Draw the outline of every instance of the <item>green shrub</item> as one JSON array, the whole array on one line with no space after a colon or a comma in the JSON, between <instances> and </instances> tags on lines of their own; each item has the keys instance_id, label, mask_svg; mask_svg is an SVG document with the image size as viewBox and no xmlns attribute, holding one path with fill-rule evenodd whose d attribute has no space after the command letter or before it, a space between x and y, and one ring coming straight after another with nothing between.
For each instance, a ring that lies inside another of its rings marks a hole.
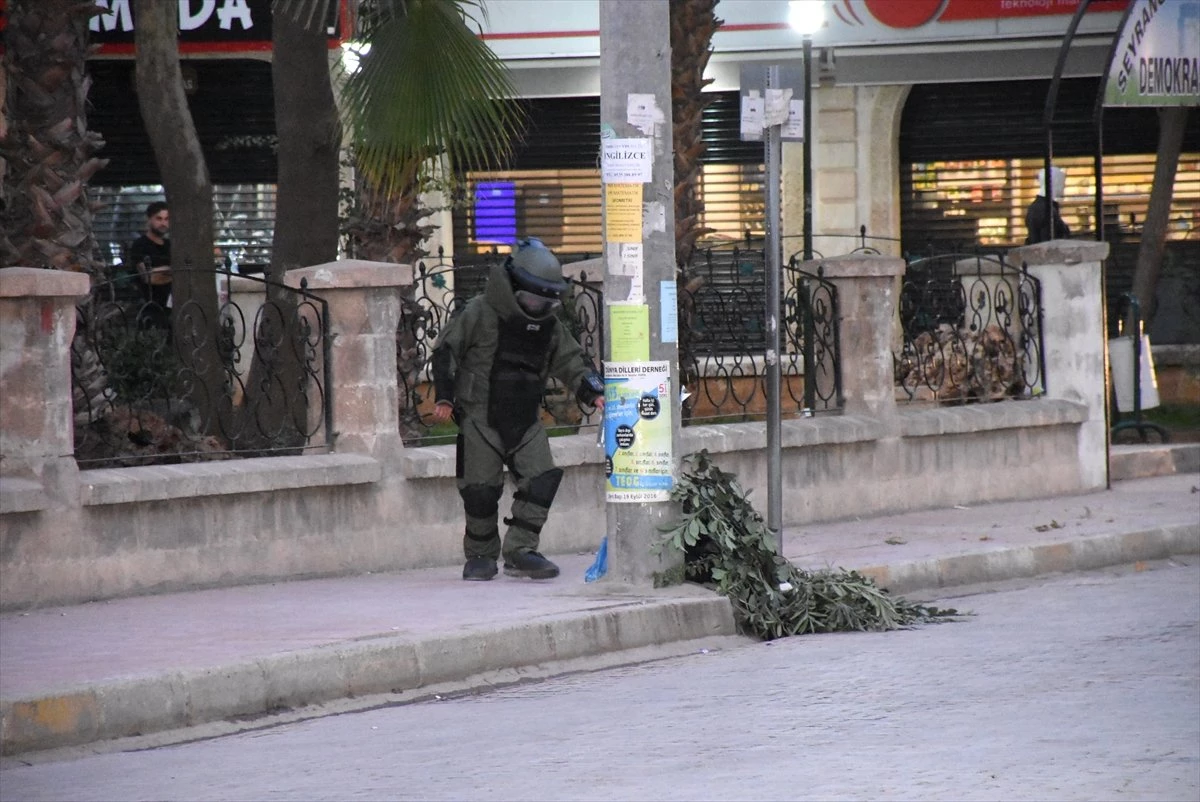
<instances>
[{"instance_id":1,"label":"green shrub","mask_svg":"<svg viewBox=\"0 0 1200 802\"><path fill-rule=\"evenodd\" d=\"M673 548L685 554L685 574L690 578L710 583L732 602L736 622L744 633L766 640L807 633L855 630L892 630L927 622L946 621L960 614L955 610L922 605L895 597L858 572L844 570L811 572L798 569L776 551L773 536L732 474L724 472L715 466L706 450L683 459L692 468L683 473L671 497L681 504L682 518L661 528L665 535L658 548Z\"/></svg>"}]
</instances>

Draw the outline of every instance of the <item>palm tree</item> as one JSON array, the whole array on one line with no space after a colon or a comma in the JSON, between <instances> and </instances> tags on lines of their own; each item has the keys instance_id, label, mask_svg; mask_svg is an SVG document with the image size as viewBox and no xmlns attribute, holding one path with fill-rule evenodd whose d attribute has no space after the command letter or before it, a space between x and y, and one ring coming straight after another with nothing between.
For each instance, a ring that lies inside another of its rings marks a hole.
<instances>
[{"instance_id":1,"label":"palm tree","mask_svg":"<svg viewBox=\"0 0 1200 802\"><path fill-rule=\"evenodd\" d=\"M360 179L357 208L351 212L351 242L360 257L399 262L410 257L427 232L419 224L416 197L421 183L435 163L449 176L502 163L510 151L510 141L518 134L522 120L521 108L509 101L515 94L505 66L477 36L472 27L484 13L483 0L360 0L357 9L361 59L358 68L345 77L339 100L350 135L354 164ZM276 10L302 22L324 20L335 0L278 0Z\"/></svg>"},{"instance_id":2,"label":"palm tree","mask_svg":"<svg viewBox=\"0 0 1200 802\"><path fill-rule=\"evenodd\" d=\"M723 22L714 14L718 0L670 0L671 82L673 118L675 228L677 264L686 266L690 261L696 240L714 230L699 225L704 206L698 190L702 169L702 158L707 149L703 139L703 112L713 99L702 92L713 80L703 78L712 51L712 37Z\"/></svg>"},{"instance_id":3,"label":"palm tree","mask_svg":"<svg viewBox=\"0 0 1200 802\"><path fill-rule=\"evenodd\" d=\"M87 186L92 176L109 162L94 155L105 145L100 135L87 128L86 102L90 84L85 63L88 50L88 20L99 10L92 0L10 0L7 11L3 79L5 114L0 126L0 156L3 160L3 176L0 180L0 251L4 266L28 266L98 274L101 264L97 258ZM78 330L72 352L74 403L77 421L89 421L104 404L105 375L98 356Z\"/></svg>"},{"instance_id":4,"label":"palm tree","mask_svg":"<svg viewBox=\"0 0 1200 802\"><path fill-rule=\"evenodd\" d=\"M420 188L435 165L449 177L467 169L489 167L505 160L522 121L521 107L511 102L514 92L505 66L478 37L471 26L484 11L482 0L361 0L357 6L360 64L345 77L339 98L350 135L353 163L359 178L346 228L351 256L375 261L404 262L421 257L420 243L432 230L421 222L427 214L418 204ZM397 331L397 364L402 434L415 433L418 422L416 389L423 358L416 346L424 319L412 287L402 298L402 310ZM277 0L276 11L304 24L326 19L332 0ZM289 188L280 183L278 201L282 210ZM284 152L284 138L293 133L280 128L280 153ZM277 231L276 247L287 232Z\"/></svg>"},{"instance_id":5,"label":"palm tree","mask_svg":"<svg viewBox=\"0 0 1200 802\"><path fill-rule=\"evenodd\" d=\"M6 114L0 137L0 152L4 159L2 227L0 249L6 266L17 265L96 273L99 268L86 188L88 180L108 162L93 155L105 145L100 135L86 128L86 101L90 81L85 70L89 17L98 10L92 0L12 0L9 5L5 39Z\"/></svg>"}]
</instances>

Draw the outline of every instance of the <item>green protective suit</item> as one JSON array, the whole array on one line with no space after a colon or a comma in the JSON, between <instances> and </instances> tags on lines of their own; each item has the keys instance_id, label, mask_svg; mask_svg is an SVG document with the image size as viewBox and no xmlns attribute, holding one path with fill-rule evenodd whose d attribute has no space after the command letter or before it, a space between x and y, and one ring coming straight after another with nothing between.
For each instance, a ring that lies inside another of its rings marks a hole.
<instances>
[{"instance_id":1,"label":"green protective suit","mask_svg":"<svg viewBox=\"0 0 1200 802\"><path fill-rule=\"evenodd\" d=\"M517 303L511 282L503 265L495 265L490 272L485 292L473 299L448 322L435 343L432 361L436 400L453 404L458 425L456 478L466 517L464 556L492 558L538 548L539 538L563 472L554 466L547 437L540 420L540 401L548 377L555 377L587 404L602 394L580 346L553 313L543 318L531 318ZM498 527L498 503L503 491L505 465L513 475L517 487L502 544Z\"/></svg>"}]
</instances>

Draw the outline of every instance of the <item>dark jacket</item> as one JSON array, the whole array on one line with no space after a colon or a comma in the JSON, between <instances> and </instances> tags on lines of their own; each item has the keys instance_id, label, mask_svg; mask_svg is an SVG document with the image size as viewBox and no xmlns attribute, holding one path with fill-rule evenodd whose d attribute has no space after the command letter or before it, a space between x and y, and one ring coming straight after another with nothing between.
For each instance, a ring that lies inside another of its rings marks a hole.
<instances>
[{"instance_id":1,"label":"dark jacket","mask_svg":"<svg viewBox=\"0 0 1200 802\"><path fill-rule=\"evenodd\" d=\"M1048 241L1055 239L1067 239L1070 235L1070 229L1061 217L1058 203L1053 201L1053 235L1051 232L1047 220L1045 196L1039 195L1027 210L1025 221L1028 233L1025 244L1031 244Z\"/></svg>"}]
</instances>

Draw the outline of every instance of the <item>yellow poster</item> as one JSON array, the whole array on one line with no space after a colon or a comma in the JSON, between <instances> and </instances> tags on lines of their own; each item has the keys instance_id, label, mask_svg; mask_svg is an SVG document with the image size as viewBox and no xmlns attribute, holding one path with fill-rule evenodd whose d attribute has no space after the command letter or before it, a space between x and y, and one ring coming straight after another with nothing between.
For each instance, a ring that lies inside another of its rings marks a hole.
<instances>
[{"instance_id":1,"label":"yellow poster","mask_svg":"<svg viewBox=\"0 0 1200 802\"><path fill-rule=\"evenodd\" d=\"M612 361L636 362L649 360L649 307L644 304L611 304L607 306L609 314L609 323L611 335L611 357Z\"/></svg>"},{"instance_id":2,"label":"yellow poster","mask_svg":"<svg viewBox=\"0 0 1200 802\"><path fill-rule=\"evenodd\" d=\"M611 243L642 243L642 184L638 183L605 184L605 240Z\"/></svg>"}]
</instances>

